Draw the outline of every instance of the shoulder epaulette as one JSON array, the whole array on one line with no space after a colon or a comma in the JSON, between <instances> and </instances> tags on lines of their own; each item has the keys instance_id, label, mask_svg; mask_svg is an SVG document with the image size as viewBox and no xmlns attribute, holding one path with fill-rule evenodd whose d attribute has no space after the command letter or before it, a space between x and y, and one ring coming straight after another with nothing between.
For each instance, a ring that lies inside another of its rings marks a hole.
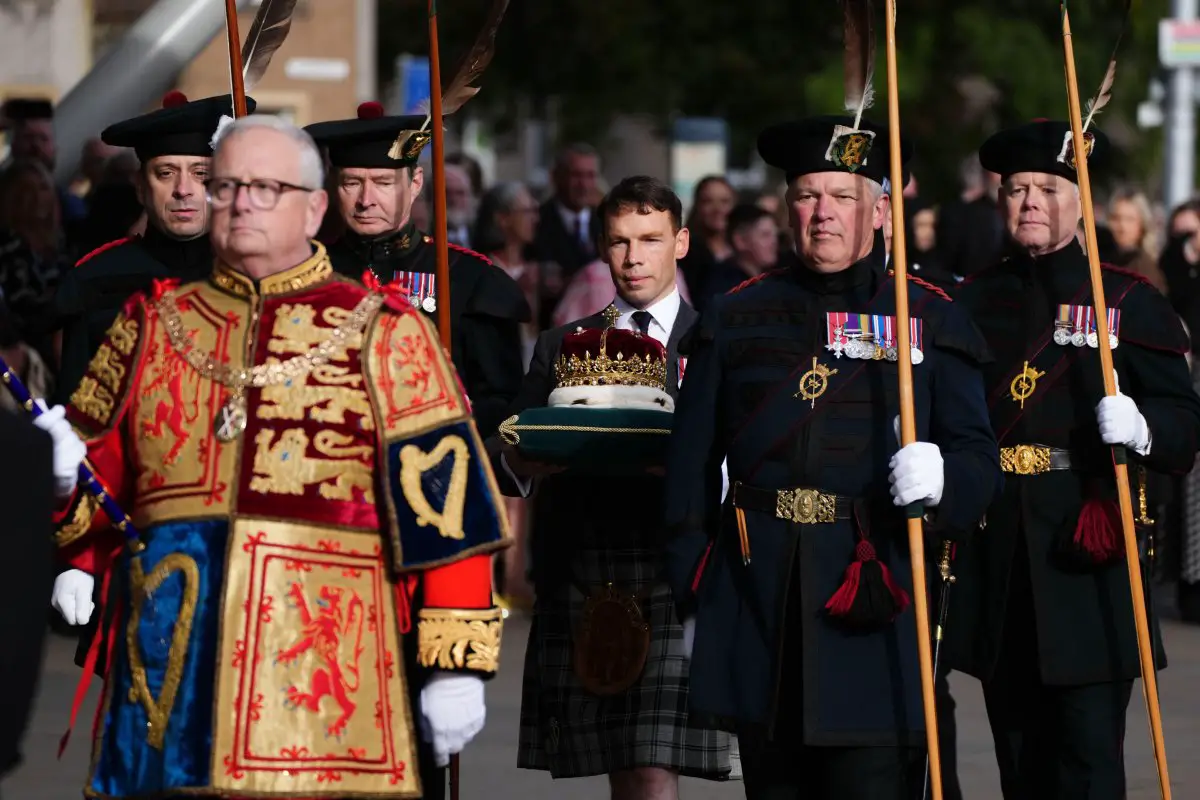
<instances>
[{"instance_id":1,"label":"shoulder epaulette","mask_svg":"<svg viewBox=\"0 0 1200 800\"><path fill-rule=\"evenodd\" d=\"M786 268L777 268L763 272L756 276L750 278L727 291L726 294L731 295L737 293L750 286L773 275L786 271Z\"/></svg>"},{"instance_id":2,"label":"shoulder epaulette","mask_svg":"<svg viewBox=\"0 0 1200 800\"><path fill-rule=\"evenodd\" d=\"M1130 268L1117 266L1106 262L1102 262L1100 267L1104 270L1120 274L1131 278L1139 282L1147 285L1153 287L1153 285L1147 277L1136 271Z\"/></svg>"},{"instance_id":3,"label":"shoulder epaulette","mask_svg":"<svg viewBox=\"0 0 1200 800\"><path fill-rule=\"evenodd\" d=\"M930 282L911 274L907 274L908 280L922 287L948 302L954 302L949 294L943 289Z\"/></svg>"},{"instance_id":4,"label":"shoulder epaulette","mask_svg":"<svg viewBox=\"0 0 1200 800\"><path fill-rule=\"evenodd\" d=\"M447 242L447 245L449 249L455 250L478 258L490 266L493 265L492 260L483 254L465 247L460 246L456 244Z\"/></svg>"},{"instance_id":5,"label":"shoulder epaulette","mask_svg":"<svg viewBox=\"0 0 1200 800\"><path fill-rule=\"evenodd\" d=\"M93 250L82 257L75 264L76 267L80 266L97 255L126 243L137 239L139 237L131 236L109 242Z\"/></svg>"}]
</instances>

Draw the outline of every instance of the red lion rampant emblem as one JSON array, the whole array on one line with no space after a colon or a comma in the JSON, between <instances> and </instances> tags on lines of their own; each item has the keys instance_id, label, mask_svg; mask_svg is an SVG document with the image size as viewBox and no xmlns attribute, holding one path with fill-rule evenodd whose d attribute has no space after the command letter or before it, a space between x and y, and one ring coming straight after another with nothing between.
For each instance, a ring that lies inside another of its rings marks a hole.
<instances>
[{"instance_id":1,"label":"red lion rampant emblem","mask_svg":"<svg viewBox=\"0 0 1200 800\"><path fill-rule=\"evenodd\" d=\"M328 736L341 737L357 706L350 696L358 691L360 683L359 661L364 649L362 643L365 614L363 602L356 591L323 585L315 602L318 611L313 614L300 584L293 583L288 595L300 613L303 624L300 638L291 648L277 652L275 664L290 664L311 649L320 665L312 673L309 689L306 693L293 684L286 690L288 706L319 713L321 700L327 696L333 697L340 710L340 717L326 728ZM342 649L352 644L351 653L344 653ZM348 593L348 602L342 605Z\"/></svg>"},{"instance_id":2,"label":"red lion rampant emblem","mask_svg":"<svg viewBox=\"0 0 1200 800\"><path fill-rule=\"evenodd\" d=\"M156 407L153 421L142 421L142 436L163 437L165 427L174 437L174 442L164 460L165 465L173 465L191 436L187 426L195 422L199 415L198 401L199 389L197 385L190 403L185 403L184 392L185 362L171 352L166 354L163 364L157 369L153 377L142 390L142 396L146 397L163 388L167 390L171 400L160 400ZM191 413L185 411L190 405Z\"/></svg>"}]
</instances>

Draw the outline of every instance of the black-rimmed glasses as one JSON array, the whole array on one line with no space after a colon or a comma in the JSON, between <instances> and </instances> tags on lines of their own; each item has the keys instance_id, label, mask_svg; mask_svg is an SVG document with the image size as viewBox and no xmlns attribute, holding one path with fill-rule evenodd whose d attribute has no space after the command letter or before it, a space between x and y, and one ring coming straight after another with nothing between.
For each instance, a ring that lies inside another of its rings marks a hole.
<instances>
[{"instance_id":1,"label":"black-rimmed glasses","mask_svg":"<svg viewBox=\"0 0 1200 800\"><path fill-rule=\"evenodd\" d=\"M226 208L234 202L239 190L244 187L247 191L250 204L258 210L269 211L276 207L282 194L288 191L312 192L316 190L310 188L270 179L256 179L249 181L240 181L229 178L213 178L205 182L209 202L213 208Z\"/></svg>"}]
</instances>

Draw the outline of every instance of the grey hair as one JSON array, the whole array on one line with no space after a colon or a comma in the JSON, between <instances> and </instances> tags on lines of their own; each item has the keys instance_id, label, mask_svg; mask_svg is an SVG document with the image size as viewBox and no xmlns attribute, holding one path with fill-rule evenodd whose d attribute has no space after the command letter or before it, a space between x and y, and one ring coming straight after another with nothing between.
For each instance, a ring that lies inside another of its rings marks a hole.
<instances>
[{"instance_id":1,"label":"grey hair","mask_svg":"<svg viewBox=\"0 0 1200 800\"><path fill-rule=\"evenodd\" d=\"M240 133L255 129L269 129L285 135L295 143L299 152L300 170L300 182L306 188L317 190L324 187L325 179L324 165L320 152L311 136L307 132L278 116L267 114L256 114L247 116L225 123L219 127L213 139L214 147L214 162L223 147Z\"/></svg>"},{"instance_id":2,"label":"grey hair","mask_svg":"<svg viewBox=\"0 0 1200 800\"><path fill-rule=\"evenodd\" d=\"M495 217L497 213L509 212L514 208L518 199L523 192L528 192L527 186L519 181L505 181L497 184L486 191L480 201L477 213L473 245L485 253L503 248L506 243L497 226Z\"/></svg>"}]
</instances>

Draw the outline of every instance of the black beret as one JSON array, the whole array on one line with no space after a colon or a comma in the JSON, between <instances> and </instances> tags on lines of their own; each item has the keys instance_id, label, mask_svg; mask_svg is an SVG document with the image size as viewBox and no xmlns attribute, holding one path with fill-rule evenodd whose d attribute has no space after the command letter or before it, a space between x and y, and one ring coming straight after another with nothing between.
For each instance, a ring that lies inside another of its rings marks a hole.
<instances>
[{"instance_id":1,"label":"black beret","mask_svg":"<svg viewBox=\"0 0 1200 800\"><path fill-rule=\"evenodd\" d=\"M416 164L423 148L431 139L424 115L384 116L382 106L374 101L360 104L356 119L331 121L312 124L304 128L319 145L327 148L332 167L362 168L399 168ZM404 132L412 132L396 153L393 146Z\"/></svg>"},{"instance_id":2,"label":"black beret","mask_svg":"<svg viewBox=\"0 0 1200 800\"><path fill-rule=\"evenodd\" d=\"M1003 179L1020 172L1032 172L1059 175L1073 182L1077 181L1074 145L1069 123L1064 121L1038 120L998 132L985 141L979 151L980 162L986 170L1000 174ZM1109 153L1109 143L1103 133L1093 128L1084 133L1089 152L1088 165L1090 169L1102 170Z\"/></svg>"},{"instance_id":3,"label":"black beret","mask_svg":"<svg viewBox=\"0 0 1200 800\"><path fill-rule=\"evenodd\" d=\"M6 120L11 122L38 119L53 119L53 105L49 100L42 98L12 98L4 102L0 115Z\"/></svg>"},{"instance_id":4,"label":"black beret","mask_svg":"<svg viewBox=\"0 0 1200 800\"><path fill-rule=\"evenodd\" d=\"M224 95L189 101L181 92L173 91L164 96L161 109L110 126L101 133L101 140L112 146L133 148L143 163L153 158L166 155L187 156L211 156L213 152L211 143L222 116L233 116L231 95ZM246 97L247 111L252 113L257 106L252 97Z\"/></svg>"},{"instance_id":5,"label":"black beret","mask_svg":"<svg viewBox=\"0 0 1200 800\"><path fill-rule=\"evenodd\" d=\"M758 151L766 163L784 171L789 182L797 176L819 172L844 172L861 175L880 184L891 175L888 129L863 119L855 131L853 116L819 116L772 126L761 132L758 138ZM903 165L911 159L913 152L912 144L901 137L901 159ZM910 174L904 169L903 178L906 185Z\"/></svg>"}]
</instances>

